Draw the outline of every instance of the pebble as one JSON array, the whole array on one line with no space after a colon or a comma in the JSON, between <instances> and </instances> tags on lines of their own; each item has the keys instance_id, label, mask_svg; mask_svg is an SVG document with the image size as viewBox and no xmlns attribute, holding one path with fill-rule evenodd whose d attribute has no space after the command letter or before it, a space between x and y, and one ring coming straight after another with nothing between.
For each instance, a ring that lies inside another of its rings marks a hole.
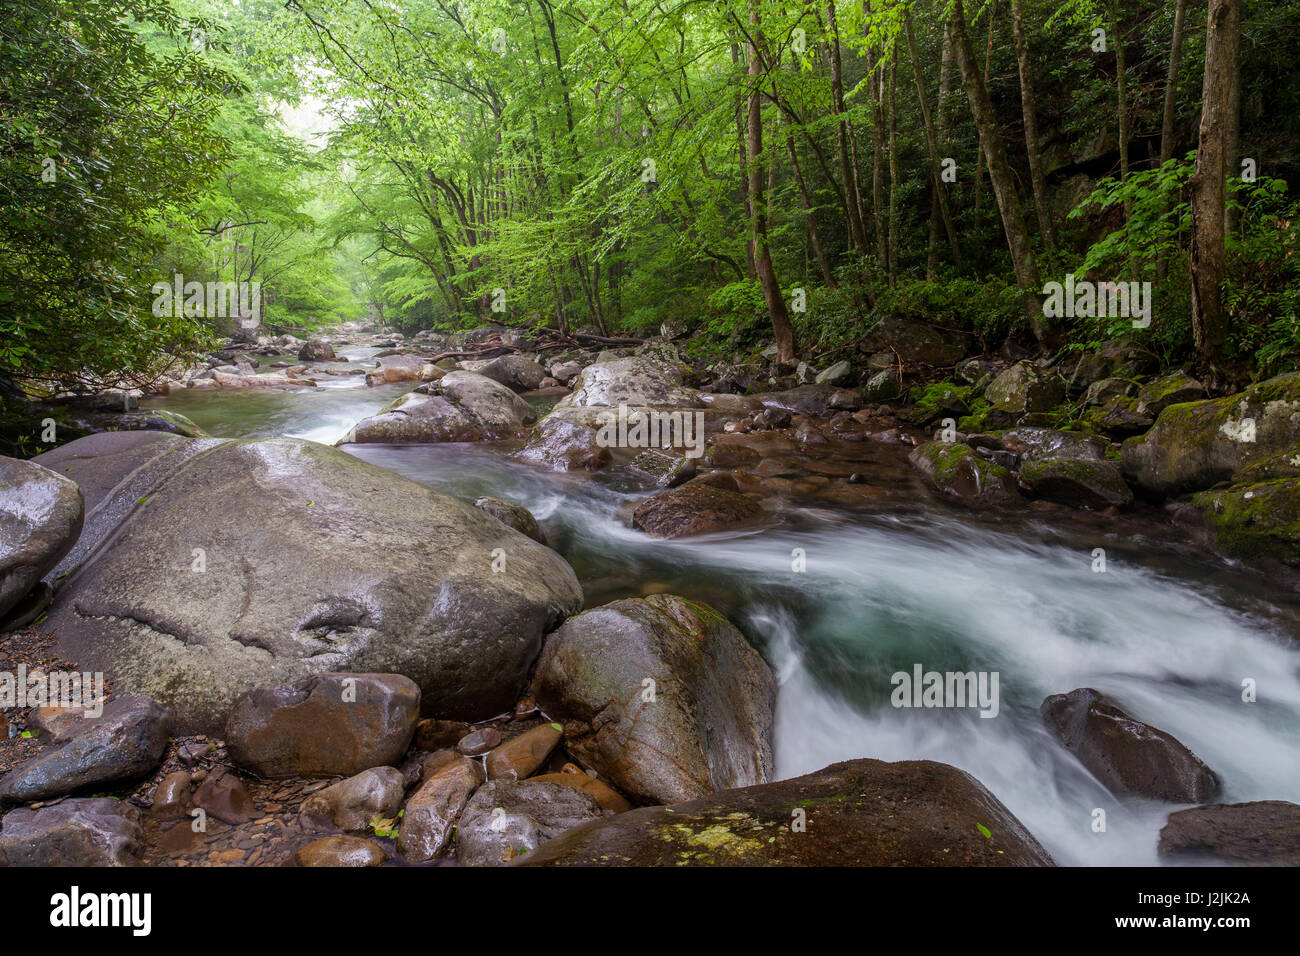
<instances>
[{"instance_id":1,"label":"pebble","mask_svg":"<svg viewBox=\"0 0 1300 956\"><path fill-rule=\"evenodd\" d=\"M490 727L474 731L461 739L457 744L457 748L460 753L467 756L475 756L483 754L501 744L502 736L499 730Z\"/></svg>"}]
</instances>

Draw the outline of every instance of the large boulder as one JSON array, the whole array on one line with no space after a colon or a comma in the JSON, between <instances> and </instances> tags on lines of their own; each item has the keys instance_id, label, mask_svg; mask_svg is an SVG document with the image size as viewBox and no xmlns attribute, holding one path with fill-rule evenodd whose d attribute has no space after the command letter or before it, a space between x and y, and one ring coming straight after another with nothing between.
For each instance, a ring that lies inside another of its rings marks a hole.
<instances>
[{"instance_id":1,"label":"large boulder","mask_svg":"<svg viewBox=\"0 0 1300 956\"><path fill-rule=\"evenodd\" d=\"M764 520L767 513L758 500L735 489L697 479L693 479L678 487L655 494L638 504L632 515L632 525L654 537L672 539L748 526Z\"/></svg>"},{"instance_id":2,"label":"large boulder","mask_svg":"<svg viewBox=\"0 0 1300 956\"><path fill-rule=\"evenodd\" d=\"M1245 803L1205 805L1172 813L1161 831L1158 848L1160 855L1189 863L1232 863L1253 865L1300 866L1300 805L1280 800L1270 800Z\"/></svg>"},{"instance_id":3,"label":"large boulder","mask_svg":"<svg viewBox=\"0 0 1300 956\"><path fill-rule=\"evenodd\" d=\"M353 427L339 443L428 443L497 440L518 437L525 426L536 420L536 414L530 405L505 386L474 372L455 371L394 401L374 417L363 420Z\"/></svg>"},{"instance_id":4,"label":"large boulder","mask_svg":"<svg viewBox=\"0 0 1300 956\"><path fill-rule=\"evenodd\" d=\"M1200 492L1191 501L1209 529L1212 548L1224 556L1241 559L1273 559L1289 565L1300 565L1300 478L1292 477L1258 482L1237 484L1225 489Z\"/></svg>"},{"instance_id":5,"label":"large boulder","mask_svg":"<svg viewBox=\"0 0 1300 956\"><path fill-rule=\"evenodd\" d=\"M154 701L142 696L126 696L109 701L98 716L88 715L75 722L66 739L49 747L0 778L0 803L29 802L57 797L90 787L138 779L147 775L161 762L168 743L170 719L166 711Z\"/></svg>"},{"instance_id":6,"label":"large boulder","mask_svg":"<svg viewBox=\"0 0 1300 956\"><path fill-rule=\"evenodd\" d=\"M540 387L543 379L547 377L546 370L534 360L517 353L511 353L492 360L482 367L478 373L508 387L517 392L531 391Z\"/></svg>"},{"instance_id":7,"label":"large boulder","mask_svg":"<svg viewBox=\"0 0 1300 956\"><path fill-rule=\"evenodd\" d=\"M1091 688L1080 688L1068 693L1049 696L1042 705L1041 712L1046 722L1070 752L1112 792L1182 803L1203 802L1218 793L1220 784L1216 775L1195 755L1170 734L1141 722L1128 714L1115 702Z\"/></svg>"},{"instance_id":8,"label":"large boulder","mask_svg":"<svg viewBox=\"0 0 1300 956\"><path fill-rule=\"evenodd\" d=\"M538 423L525 446L518 454L519 458L552 471L597 471L613 462L612 448L599 444L598 430L584 423L561 418L546 417Z\"/></svg>"},{"instance_id":9,"label":"large boulder","mask_svg":"<svg viewBox=\"0 0 1300 956\"><path fill-rule=\"evenodd\" d=\"M0 866L118 867L138 865L143 852L143 834L140 826L138 809L129 803L106 797L68 799L57 804L36 809L22 808L13 809L0 820Z\"/></svg>"},{"instance_id":10,"label":"large boulder","mask_svg":"<svg viewBox=\"0 0 1300 956\"><path fill-rule=\"evenodd\" d=\"M926 365L936 367L952 367L966 355L970 341L968 336L921 322L897 317L886 317L870 330L859 344L863 350L872 352L888 350L904 363Z\"/></svg>"},{"instance_id":11,"label":"large boulder","mask_svg":"<svg viewBox=\"0 0 1300 956\"><path fill-rule=\"evenodd\" d=\"M928 761L887 762L862 759L839 763L802 777L727 791L668 806L642 808L584 825L542 845L516 862L520 865L744 866L1051 866L1054 861L1018 819L971 775L949 765Z\"/></svg>"},{"instance_id":12,"label":"large boulder","mask_svg":"<svg viewBox=\"0 0 1300 956\"><path fill-rule=\"evenodd\" d=\"M1131 504L1134 498L1133 492L1125 482L1119 462L1086 458L1048 458L1027 460L1022 463L1019 474L1020 481L1034 497L1082 508L1101 510L1112 507L1123 508Z\"/></svg>"},{"instance_id":13,"label":"large boulder","mask_svg":"<svg viewBox=\"0 0 1300 956\"><path fill-rule=\"evenodd\" d=\"M765 662L733 625L711 608L673 595L654 595L645 599L624 599L579 615L549 636L533 682L533 695L546 714L566 723L566 746L570 753L630 795L648 803L691 799L719 790L765 782L773 772L772 732L776 682Z\"/></svg>"},{"instance_id":14,"label":"large boulder","mask_svg":"<svg viewBox=\"0 0 1300 956\"><path fill-rule=\"evenodd\" d=\"M488 781L477 790L466 805L456 829L456 853L458 864L472 866L499 866L528 853L541 844L567 831L608 814L591 795L573 788L545 783L505 781Z\"/></svg>"},{"instance_id":15,"label":"large boulder","mask_svg":"<svg viewBox=\"0 0 1300 956\"><path fill-rule=\"evenodd\" d=\"M917 446L909 456L909 460L929 485L946 498L967 506L979 507L1000 506L1013 503L1019 499L1015 479L1005 467L984 459L966 444L934 440Z\"/></svg>"},{"instance_id":16,"label":"large boulder","mask_svg":"<svg viewBox=\"0 0 1300 956\"><path fill-rule=\"evenodd\" d=\"M995 411L1016 415L1045 412L1059 404L1066 398L1066 383L1056 372L1043 369L1028 360L1023 360L998 375L986 389L984 396Z\"/></svg>"},{"instance_id":17,"label":"large boulder","mask_svg":"<svg viewBox=\"0 0 1300 956\"><path fill-rule=\"evenodd\" d=\"M107 518L95 527L103 538L68 581L51 610L50 623L64 654L87 670L107 672L116 691L148 694L169 707L181 731L221 729L232 702L249 687L337 671L397 673L417 681L430 714L465 719L485 719L514 705L545 633L582 606L581 590L571 568L556 554L473 507L335 449L294 438L202 443L203 449L188 455L174 445L191 441L166 435L143 451L108 457L99 476L92 460L78 460L76 445L110 436L92 436L60 449L94 488L107 483L132 461L145 465L121 479L131 498L114 489L102 494Z\"/></svg>"},{"instance_id":18,"label":"large boulder","mask_svg":"<svg viewBox=\"0 0 1300 956\"><path fill-rule=\"evenodd\" d=\"M229 755L236 763L266 777L333 775L355 775L366 769L393 764L400 760L410 745L420 712L420 689L413 681L396 674L326 674L303 679L289 684L251 688L237 700L229 716L225 732Z\"/></svg>"},{"instance_id":19,"label":"large boulder","mask_svg":"<svg viewBox=\"0 0 1300 956\"><path fill-rule=\"evenodd\" d=\"M82 492L75 482L39 464L0 456L0 620L59 563L75 543L82 528L85 507Z\"/></svg>"},{"instance_id":20,"label":"large boulder","mask_svg":"<svg viewBox=\"0 0 1300 956\"><path fill-rule=\"evenodd\" d=\"M1123 466L1131 482L1155 494L1171 496L1204 489L1231 478L1241 469L1286 453L1294 454L1300 444L1300 372L1278 376L1227 397L1169 405L1160 414L1154 426L1144 436L1129 438L1123 445Z\"/></svg>"},{"instance_id":21,"label":"large boulder","mask_svg":"<svg viewBox=\"0 0 1300 956\"><path fill-rule=\"evenodd\" d=\"M1177 371L1153 380L1141 386L1137 392L1135 411L1155 418L1166 408L1172 405L1200 400L1206 397L1206 389L1200 382L1183 372Z\"/></svg>"},{"instance_id":22,"label":"large boulder","mask_svg":"<svg viewBox=\"0 0 1300 956\"><path fill-rule=\"evenodd\" d=\"M311 361L315 362L332 361L336 358L335 352L330 342L325 338L318 336L312 336L299 348L298 357L300 361Z\"/></svg>"}]
</instances>

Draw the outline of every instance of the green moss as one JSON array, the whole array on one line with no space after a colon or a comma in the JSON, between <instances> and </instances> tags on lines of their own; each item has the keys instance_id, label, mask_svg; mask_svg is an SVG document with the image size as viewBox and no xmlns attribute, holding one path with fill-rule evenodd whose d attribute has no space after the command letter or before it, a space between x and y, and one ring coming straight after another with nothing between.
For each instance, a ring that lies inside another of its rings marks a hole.
<instances>
[{"instance_id":1,"label":"green moss","mask_svg":"<svg viewBox=\"0 0 1300 956\"><path fill-rule=\"evenodd\" d=\"M1251 484L1240 484L1223 491L1207 491L1193 496L1193 503L1206 518L1214 535L1215 549L1226 555L1246 559L1264 557L1273 558L1289 564L1300 564L1300 479L1287 478Z\"/></svg>"}]
</instances>

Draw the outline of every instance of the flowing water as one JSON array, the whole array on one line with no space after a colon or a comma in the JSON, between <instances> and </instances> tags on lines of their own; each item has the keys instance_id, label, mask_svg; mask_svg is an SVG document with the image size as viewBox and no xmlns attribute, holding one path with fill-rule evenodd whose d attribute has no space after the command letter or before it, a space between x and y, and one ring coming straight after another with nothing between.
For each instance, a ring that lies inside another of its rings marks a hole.
<instances>
[{"instance_id":1,"label":"flowing water","mask_svg":"<svg viewBox=\"0 0 1300 956\"><path fill-rule=\"evenodd\" d=\"M1063 864L1156 864L1156 839L1170 805L1112 798L1046 730L1037 712L1044 696L1090 685L1115 697L1134 715L1177 736L1224 780L1223 802L1300 797L1300 608L1255 576L1240 574L1188 549L1112 527L1105 533L1047 527L1030 520L996 526L950 510L919 494L909 510L883 513L790 506L777 524L746 532L665 543L631 530L625 517L632 504L654 490L617 471L585 476L545 474L510 458L510 445L346 446L351 454L461 498L492 494L528 506L581 579L589 607L627 596L666 591L711 603L739 625L770 662L779 680L775 738L778 777L792 777L850 757L939 760L966 769L1001 799ZM286 434L330 442L410 386L348 388L336 386L307 393L190 393L153 401L223 436ZM984 719L976 709L892 707L890 677L919 665L926 671L998 672L998 715ZM1102 539L1108 553L1105 573L1095 572L1092 549ZM1242 702L1242 680L1258 685L1258 703ZM1094 832L1095 810L1105 810L1106 832Z\"/></svg>"}]
</instances>

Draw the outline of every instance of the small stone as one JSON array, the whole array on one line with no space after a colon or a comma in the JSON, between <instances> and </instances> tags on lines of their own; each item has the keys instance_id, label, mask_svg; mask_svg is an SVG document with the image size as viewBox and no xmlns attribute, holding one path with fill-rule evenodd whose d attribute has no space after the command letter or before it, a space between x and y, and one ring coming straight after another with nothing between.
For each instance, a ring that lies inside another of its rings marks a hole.
<instances>
[{"instance_id":1,"label":"small stone","mask_svg":"<svg viewBox=\"0 0 1300 956\"><path fill-rule=\"evenodd\" d=\"M532 715L537 712L538 707L534 699L530 696L525 696L518 701L514 710L514 718L519 719Z\"/></svg>"},{"instance_id":2,"label":"small stone","mask_svg":"<svg viewBox=\"0 0 1300 956\"><path fill-rule=\"evenodd\" d=\"M502 736L499 730L490 727L474 731L463 738L457 743L457 748L460 753L467 756L475 756L483 754L500 744Z\"/></svg>"},{"instance_id":3,"label":"small stone","mask_svg":"<svg viewBox=\"0 0 1300 956\"><path fill-rule=\"evenodd\" d=\"M486 760L488 777L493 780L504 779L518 780L526 778L539 768L563 738L562 727L558 724L543 724L499 745L489 753Z\"/></svg>"},{"instance_id":4,"label":"small stone","mask_svg":"<svg viewBox=\"0 0 1300 956\"><path fill-rule=\"evenodd\" d=\"M184 771L176 771L167 775L158 785L154 793L152 811L154 815L163 819L175 818L183 815L190 795L191 775Z\"/></svg>"},{"instance_id":5,"label":"small stone","mask_svg":"<svg viewBox=\"0 0 1300 956\"><path fill-rule=\"evenodd\" d=\"M625 812L633 808L632 804L621 794L599 779L580 772L576 773L559 772L527 778L527 783L549 783L573 788L589 795L604 809L617 813Z\"/></svg>"},{"instance_id":6,"label":"small stone","mask_svg":"<svg viewBox=\"0 0 1300 956\"><path fill-rule=\"evenodd\" d=\"M404 809L398 839L398 851L404 858L418 862L432 860L446 848L454 826L471 795L483 780L483 771L478 761L446 751L447 758L437 763L426 762L426 780L408 801Z\"/></svg>"},{"instance_id":7,"label":"small stone","mask_svg":"<svg viewBox=\"0 0 1300 956\"><path fill-rule=\"evenodd\" d=\"M239 825L250 821L255 815L253 802L242 780L224 767L217 767L204 781L194 795L194 805L219 820L231 825Z\"/></svg>"}]
</instances>

